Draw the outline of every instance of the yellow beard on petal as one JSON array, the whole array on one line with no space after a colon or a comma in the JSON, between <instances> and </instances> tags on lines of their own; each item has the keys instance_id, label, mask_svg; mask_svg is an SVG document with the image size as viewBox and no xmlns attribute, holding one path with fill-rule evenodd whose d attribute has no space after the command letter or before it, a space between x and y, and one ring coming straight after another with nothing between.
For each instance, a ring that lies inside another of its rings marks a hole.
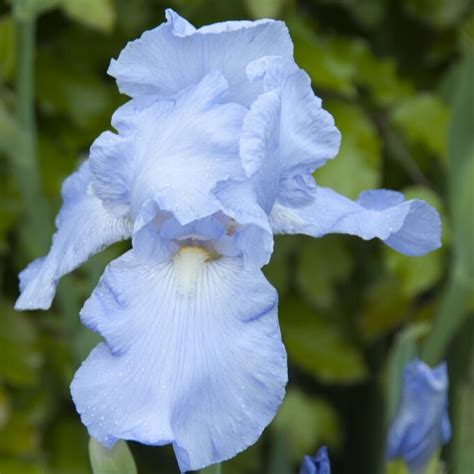
<instances>
[{"instance_id":1,"label":"yellow beard on petal","mask_svg":"<svg viewBox=\"0 0 474 474\"><path fill-rule=\"evenodd\" d=\"M201 247L185 246L180 249L173 258L176 279L178 284L178 288L183 296L189 296L193 294L197 286L198 278L206 262L210 260L211 255L206 250Z\"/></svg>"}]
</instances>

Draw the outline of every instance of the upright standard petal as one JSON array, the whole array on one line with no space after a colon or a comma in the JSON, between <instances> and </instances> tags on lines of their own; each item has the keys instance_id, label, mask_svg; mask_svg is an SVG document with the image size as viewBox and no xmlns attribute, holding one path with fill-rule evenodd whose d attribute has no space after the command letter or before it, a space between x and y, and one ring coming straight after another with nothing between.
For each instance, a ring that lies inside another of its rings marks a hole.
<instances>
[{"instance_id":1,"label":"upright standard petal","mask_svg":"<svg viewBox=\"0 0 474 474\"><path fill-rule=\"evenodd\" d=\"M155 201L161 210L172 212L179 222L184 225L220 210L219 202L212 192L219 181L244 176L238 151L240 131L246 110L242 105L221 102L228 89L227 82L220 73L215 72L206 76L200 83L185 90L175 100L156 100L149 104L144 105L135 101L116 113L113 123L118 127L119 135L108 134L101 136L92 148L91 165L93 172L93 184L96 194L106 202L123 199L123 205L128 204L134 220L139 216L143 206L150 200Z\"/></svg>"},{"instance_id":2,"label":"upright standard petal","mask_svg":"<svg viewBox=\"0 0 474 474\"><path fill-rule=\"evenodd\" d=\"M314 95L308 75L290 62L281 57L264 57L250 64L247 70L249 77L255 82L262 82L265 93L261 94L253 104L244 122L241 140L240 151L243 165L248 175L255 184L262 202L261 196L265 196L264 208L271 207L276 199L282 205L292 207L301 206L311 201L315 186L312 174L315 169L323 165L327 160L336 157L340 143L340 134L331 115L323 109L321 100Z\"/></svg>"},{"instance_id":3,"label":"upright standard petal","mask_svg":"<svg viewBox=\"0 0 474 474\"><path fill-rule=\"evenodd\" d=\"M20 287L21 293L15 305L16 310L43 309L48 309L54 297L57 283L60 277L76 268L84 262L93 254L101 250L106 246L131 236L131 223L127 217L118 217L107 211L103 204L89 189L89 164L87 160L81 165L80 169L65 180L62 190L63 206L56 220L57 230L53 237L52 245L48 255L32 262L20 275Z\"/></svg>"},{"instance_id":4,"label":"upright standard petal","mask_svg":"<svg viewBox=\"0 0 474 474\"><path fill-rule=\"evenodd\" d=\"M258 85L249 81L246 75L247 64L261 57L269 55L280 55L292 58L293 47L287 28L283 22L270 20L229 22L219 23L196 29L173 11L167 10L166 15L168 22L146 32L138 39L129 43L117 59L112 61L108 72L116 78L120 91L132 97L151 94L162 97L170 97L182 90L201 81L204 76L213 71L220 71L230 83L228 100L248 105L253 101L260 91Z\"/></svg>"},{"instance_id":5,"label":"upright standard petal","mask_svg":"<svg viewBox=\"0 0 474 474\"><path fill-rule=\"evenodd\" d=\"M215 259L201 247L183 247L170 262L160 264L140 261L132 251L110 264L92 296L86 303L81 314L84 324L103 335L106 341L95 348L76 374L71 387L73 398L83 421L92 436L109 447L118 439L129 439L152 445L173 444L181 471L195 470L227 459L254 443L271 420L282 400L287 379L286 356L281 340L276 313L277 295L260 271L247 269L239 258L222 257Z\"/></svg>"},{"instance_id":6,"label":"upright standard petal","mask_svg":"<svg viewBox=\"0 0 474 474\"><path fill-rule=\"evenodd\" d=\"M330 463L326 447L321 447L315 456L304 456L300 469L300 474L331 474Z\"/></svg>"},{"instance_id":7,"label":"upright standard petal","mask_svg":"<svg viewBox=\"0 0 474 474\"><path fill-rule=\"evenodd\" d=\"M387 442L387 459L403 458L407 464L411 473L420 473L441 445L447 443L451 436L450 423L447 410L448 404L448 379L446 363L443 363L432 369L421 361L415 360L406 366L403 376L402 394L399 406L389 430Z\"/></svg>"},{"instance_id":8,"label":"upright standard petal","mask_svg":"<svg viewBox=\"0 0 474 474\"><path fill-rule=\"evenodd\" d=\"M372 190L361 193L357 201L353 201L328 188L318 187L312 201L309 205L291 209L276 202L269 219L275 234L304 234L318 237L333 233L342 233L359 236L365 240L378 238L394 249L404 254L416 256L425 254L440 247L441 224L438 213L424 201L416 200L405 201L401 193L385 190Z\"/></svg>"}]
</instances>

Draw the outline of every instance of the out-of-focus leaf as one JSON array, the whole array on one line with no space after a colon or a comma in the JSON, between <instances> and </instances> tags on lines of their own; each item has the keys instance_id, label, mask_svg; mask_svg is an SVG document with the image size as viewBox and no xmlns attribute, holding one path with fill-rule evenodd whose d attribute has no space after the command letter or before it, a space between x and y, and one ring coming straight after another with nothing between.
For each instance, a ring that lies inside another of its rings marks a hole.
<instances>
[{"instance_id":1,"label":"out-of-focus leaf","mask_svg":"<svg viewBox=\"0 0 474 474\"><path fill-rule=\"evenodd\" d=\"M474 453L472 449L474 445L474 379L472 384L463 383L458 390L454 405L456 433L455 451L453 457L455 464L455 469L452 471L456 474L468 473L474 464Z\"/></svg>"},{"instance_id":2,"label":"out-of-focus leaf","mask_svg":"<svg viewBox=\"0 0 474 474\"><path fill-rule=\"evenodd\" d=\"M110 450L97 443L93 438L90 438L89 445L89 451L90 459L93 471L93 474L137 474L137 471L133 457L126 442L122 440L118 441Z\"/></svg>"},{"instance_id":3,"label":"out-of-focus leaf","mask_svg":"<svg viewBox=\"0 0 474 474\"><path fill-rule=\"evenodd\" d=\"M328 101L325 105L334 116L336 125L342 133L342 141L340 151L337 157L326 164L315 172L314 176L319 185L331 187L348 197L355 198L363 190L370 188L377 188L380 182L381 143L374 126L365 114L362 109L354 105L337 101Z\"/></svg>"},{"instance_id":4,"label":"out-of-focus leaf","mask_svg":"<svg viewBox=\"0 0 474 474\"><path fill-rule=\"evenodd\" d=\"M16 121L11 112L7 108L0 96L0 153L4 153L11 157L13 156L18 147L22 136Z\"/></svg>"},{"instance_id":5,"label":"out-of-focus leaf","mask_svg":"<svg viewBox=\"0 0 474 474\"><path fill-rule=\"evenodd\" d=\"M80 70L73 65L67 64L49 54L40 56L38 63L36 91L39 103L47 114L60 114L71 118L79 127L86 128L97 126L97 122L108 112L111 105L112 90L106 86L91 74ZM55 79L55 87L51 87L50 82L52 75Z\"/></svg>"},{"instance_id":6,"label":"out-of-focus leaf","mask_svg":"<svg viewBox=\"0 0 474 474\"><path fill-rule=\"evenodd\" d=\"M278 17L286 1L287 0L244 0L244 3L251 16L254 18L274 18Z\"/></svg>"},{"instance_id":7,"label":"out-of-focus leaf","mask_svg":"<svg viewBox=\"0 0 474 474\"><path fill-rule=\"evenodd\" d=\"M36 333L33 327L24 315L14 313L2 304L0 308L0 376L12 384L21 386L34 384L38 379L38 370L41 365L42 358L37 346Z\"/></svg>"},{"instance_id":8,"label":"out-of-focus leaf","mask_svg":"<svg viewBox=\"0 0 474 474\"><path fill-rule=\"evenodd\" d=\"M300 66L307 71L316 86L339 92L348 96L356 96L356 89L352 80L356 71L355 61L349 61L350 56L354 57L363 46L359 41L347 42L340 38L323 38L317 34L299 18L289 21L289 26L295 46L295 60Z\"/></svg>"},{"instance_id":9,"label":"out-of-focus leaf","mask_svg":"<svg viewBox=\"0 0 474 474\"><path fill-rule=\"evenodd\" d=\"M1 430L0 428L0 459L2 453L13 457L29 455L35 454L38 450L40 445L40 438L38 430L30 420L23 414L15 411Z\"/></svg>"},{"instance_id":10,"label":"out-of-focus leaf","mask_svg":"<svg viewBox=\"0 0 474 474\"><path fill-rule=\"evenodd\" d=\"M387 469L386 474L410 474L408 468L404 462L400 460L401 461L394 461L387 463ZM439 454L436 454L430 461L423 472L423 474L441 474L445 472L442 468L439 461Z\"/></svg>"},{"instance_id":11,"label":"out-of-focus leaf","mask_svg":"<svg viewBox=\"0 0 474 474\"><path fill-rule=\"evenodd\" d=\"M474 226L472 222L472 205L474 198L474 93L472 85L474 81L474 47L470 47L466 51L460 76L448 138L448 153L450 168L450 205L453 218L454 237L458 262L462 267L464 272L474 279L474 252L472 242L474 242Z\"/></svg>"},{"instance_id":12,"label":"out-of-focus leaf","mask_svg":"<svg viewBox=\"0 0 474 474\"><path fill-rule=\"evenodd\" d=\"M22 21L31 19L36 17L49 10L58 6L61 0L11 0L13 7L15 17Z\"/></svg>"},{"instance_id":13,"label":"out-of-focus leaf","mask_svg":"<svg viewBox=\"0 0 474 474\"><path fill-rule=\"evenodd\" d=\"M276 236L275 241L275 250L269 263L262 269L271 283L278 291L281 298L289 289L292 277L290 265L290 257L297 244L297 237L290 238L287 236Z\"/></svg>"},{"instance_id":14,"label":"out-of-focus leaf","mask_svg":"<svg viewBox=\"0 0 474 474\"><path fill-rule=\"evenodd\" d=\"M361 86L368 90L382 104L389 104L409 95L412 90L410 83L398 77L395 61L389 58L379 58L373 55L367 43L360 38L348 40L342 37L326 36L317 33L299 18L290 21L289 25L295 45L295 57L298 64L308 72L317 87L337 92L348 97L354 97L358 95L357 86Z\"/></svg>"},{"instance_id":15,"label":"out-of-focus leaf","mask_svg":"<svg viewBox=\"0 0 474 474\"><path fill-rule=\"evenodd\" d=\"M448 28L461 18L469 9L471 5L470 0L404 0L404 5L407 11L412 15L416 17L420 20L438 28Z\"/></svg>"},{"instance_id":16,"label":"out-of-focus leaf","mask_svg":"<svg viewBox=\"0 0 474 474\"><path fill-rule=\"evenodd\" d=\"M31 461L23 460L16 460L0 459L0 472L7 474L49 474L45 467L40 463L36 463Z\"/></svg>"},{"instance_id":17,"label":"out-of-focus leaf","mask_svg":"<svg viewBox=\"0 0 474 474\"><path fill-rule=\"evenodd\" d=\"M198 472L201 474L221 474L222 472L222 467L220 463L218 464L216 464L203 469Z\"/></svg>"},{"instance_id":18,"label":"out-of-focus leaf","mask_svg":"<svg viewBox=\"0 0 474 474\"><path fill-rule=\"evenodd\" d=\"M332 6L337 3L346 8L352 15L356 21L365 26L372 27L378 24L384 16L387 5L387 0L322 0Z\"/></svg>"},{"instance_id":19,"label":"out-of-focus leaf","mask_svg":"<svg viewBox=\"0 0 474 474\"><path fill-rule=\"evenodd\" d=\"M392 461L387 463L387 469L386 474L409 474L408 468L407 467L405 463L401 460L396 460L398 461Z\"/></svg>"},{"instance_id":20,"label":"out-of-focus leaf","mask_svg":"<svg viewBox=\"0 0 474 474\"><path fill-rule=\"evenodd\" d=\"M283 338L291 361L296 364L303 370L326 382L333 383L349 383L363 380L367 374L367 369L361 352L345 335L341 329L335 322L324 320L312 311L300 301L295 299L288 299L281 304L280 312Z\"/></svg>"},{"instance_id":21,"label":"out-of-focus leaf","mask_svg":"<svg viewBox=\"0 0 474 474\"><path fill-rule=\"evenodd\" d=\"M245 472L264 472L262 460L260 455L264 441L263 436L257 443L251 446L241 453L225 462L225 472L222 474L241 474Z\"/></svg>"},{"instance_id":22,"label":"out-of-focus leaf","mask_svg":"<svg viewBox=\"0 0 474 474\"><path fill-rule=\"evenodd\" d=\"M374 97L378 104L387 106L397 103L405 98L410 97L413 93L413 86L408 80L399 78L397 70L397 64L395 60L391 58L377 58L371 54L368 48L364 48L364 52L357 60L358 67L355 81L368 90Z\"/></svg>"},{"instance_id":23,"label":"out-of-focus leaf","mask_svg":"<svg viewBox=\"0 0 474 474\"><path fill-rule=\"evenodd\" d=\"M394 124L402 130L411 141L421 144L428 150L441 156L445 156L446 148L447 131L449 120L449 109L436 95L426 93L414 96L401 101L395 108L392 113L392 119Z\"/></svg>"},{"instance_id":24,"label":"out-of-focus leaf","mask_svg":"<svg viewBox=\"0 0 474 474\"><path fill-rule=\"evenodd\" d=\"M428 289L434 285L440 278L443 270L442 249L432 252L427 255L420 257L410 257L394 251L388 247L384 247L384 260L386 265L399 282L401 291L408 297L413 297L418 293ZM403 191L407 199L418 198L426 201L436 208L443 216L441 200L431 191L426 188L420 187L413 187ZM449 235L449 230L447 226L442 225L443 231L443 237ZM443 238L445 244L447 240Z\"/></svg>"},{"instance_id":25,"label":"out-of-focus leaf","mask_svg":"<svg viewBox=\"0 0 474 474\"><path fill-rule=\"evenodd\" d=\"M16 50L16 45L14 27L13 21L11 16L5 15L0 18L0 78L6 81L11 79L15 70Z\"/></svg>"},{"instance_id":26,"label":"out-of-focus leaf","mask_svg":"<svg viewBox=\"0 0 474 474\"><path fill-rule=\"evenodd\" d=\"M321 399L307 396L299 390L290 388L280 409L272 425L272 429L277 430L285 434L290 445L285 448L290 450L292 456L294 461L299 462L305 454L312 453L322 444L328 444L336 447L340 440L340 433L337 415L332 407L325 401Z\"/></svg>"},{"instance_id":27,"label":"out-of-focus leaf","mask_svg":"<svg viewBox=\"0 0 474 474\"><path fill-rule=\"evenodd\" d=\"M409 303L409 299L402 291L401 283L396 279L387 275L379 280L370 287L364 296L360 315L357 321L358 328L365 339L371 340L382 335L391 330L401 323L405 318Z\"/></svg>"},{"instance_id":28,"label":"out-of-focus leaf","mask_svg":"<svg viewBox=\"0 0 474 474\"><path fill-rule=\"evenodd\" d=\"M350 253L344 244L344 240L339 236L329 236L323 239L318 239L306 240L299 250L297 257L297 284L309 302L321 307L329 307L333 302L336 295L335 284L349 278L352 269L353 263Z\"/></svg>"},{"instance_id":29,"label":"out-of-focus leaf","mask_svg":"<svg viewBox=\"0 0 474 474\"><path fill-rule=\"evenodd\" d=\"M81 474L89 472L90 468L88 458L88 438L86 432L80 423L78 419L66 418L61 420L53 426L51 431L47 436L48 447L50 452L50 463L54 474Z\"/></svg>"},{"instance_id":30,"label":"out-of-focus leaf","mask_svg":"<svg viewBox=\"0 0 474 474\"><path fill-rule=\"evenodd\" d=\"M401 392L403 371L407 363L417 357L417 340L427 334L430 328L429 324L425 323L420 323L408 327L398 334L388 357L387 361L385 385L386 415L386 422L390 423L396 411L399 401Z\"/></svg>"},{"instance_id":31,"label":"out-of-focus leaf","mask_svg":"<svg viewBox=\"0 0 474 474\"><path fill-rule=\"evenodd\" d=\"M107 32L111 31L115 22L115 13L113 0L60 0L64 11L71 18L92 28Z\"/></svg>"},{"instance_id":32,"label":"out-of-focus leaf","mask_svg":"<svg viewBox=\"0 0 474 474\"><path fill-rule=\"evenodd\" d=\"M0 430L4 427L8 419L10 412L10 401L7 393L4 388L0 385Z\"/></svg>"}]
</instances>

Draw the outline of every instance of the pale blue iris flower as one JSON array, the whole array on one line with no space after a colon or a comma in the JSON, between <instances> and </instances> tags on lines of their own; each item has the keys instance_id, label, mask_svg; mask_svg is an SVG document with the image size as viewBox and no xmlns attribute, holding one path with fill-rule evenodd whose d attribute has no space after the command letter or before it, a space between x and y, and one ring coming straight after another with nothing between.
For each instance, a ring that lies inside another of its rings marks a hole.
<instances>
[{"instance_id":1,"label":"pale blue iris flower","mask_svg":"<svg viewBox=\"0 0 474 474\"><path fill-rule=\"evenodd\" d=\"M111 118L117 133L105 132L93 143L89 159L65 181L62 192L64 203L56 222L57 228L49 255L32 263L20 276L22 293L17 302L17 309L49 308L59 278L114 241L131 238L132 249L109 265L81 312L81 322L104 338L81 366L72 382L72 395L83 421L94 438L108 447L121 438L152 445L173 444L181 471L194 470L229 458L254 443L272 419L283 398L287 381L287 364L277 319L277 294L260 271L272 255L274 234L301 233L318 237L331 233L347 233L367 239L378 238L405 254L422 255L440 246L440 222L437 212L421 200L404 201L402 194L384 190L365 192L354 202L331 190L317 186L311 174L339 151L340 135L330 114L322 109L321 100L312 93L310 77L293 62L293 47L285 23L269 20L220 23L197 29L169 9L166 22L128 45L109 68L121 91L133 98Z\"/></svg>"},{"instance_id":2,"label":"pale blue iris flower","mask_svg":"<svg viewBox=\"0 0 474 474\"><path fill-rule=\"evenodd\" d=\"M321 447L317 453L313 456L304 456L300 469L299 474L331 474L331 469L327 449L326 447Z\"/></svg>"},{"instance_id":3,"label":"pale blue iris flower","mask_svg":"<svg viewBox=\"0 0 474 474\"><path fill-rule=\"evenodd\" d=\"M431 368L419 360L415 360L407 365L404 371L402 393L398 409L389 430L387 445L387 459L404 459L412 474L422 473L427 464L440 447L451 439L451 427L448 412L448 382L447 367L444 362L435 368Z\"/></svg>"}]
</instances>

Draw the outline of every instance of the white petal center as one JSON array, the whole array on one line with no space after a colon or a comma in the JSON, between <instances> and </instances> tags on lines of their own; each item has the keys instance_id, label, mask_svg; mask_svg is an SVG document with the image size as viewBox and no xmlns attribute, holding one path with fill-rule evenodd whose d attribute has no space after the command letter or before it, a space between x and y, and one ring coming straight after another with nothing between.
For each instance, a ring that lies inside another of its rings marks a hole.
<instances>
[{"instance_id":1,"label":"white petal center","mask_svg":"<svg viewBox=\"0 0 474 474\"><path fill-rule=\"evenodd\" d=\"M189 296L193 294L197 286L198 278L206 262L210 260L210 255L206 250L201 247L189 246L184 246L176 254L173 259L176 279L180 293L185 296Z\"/></svg>"}]
</instances>

